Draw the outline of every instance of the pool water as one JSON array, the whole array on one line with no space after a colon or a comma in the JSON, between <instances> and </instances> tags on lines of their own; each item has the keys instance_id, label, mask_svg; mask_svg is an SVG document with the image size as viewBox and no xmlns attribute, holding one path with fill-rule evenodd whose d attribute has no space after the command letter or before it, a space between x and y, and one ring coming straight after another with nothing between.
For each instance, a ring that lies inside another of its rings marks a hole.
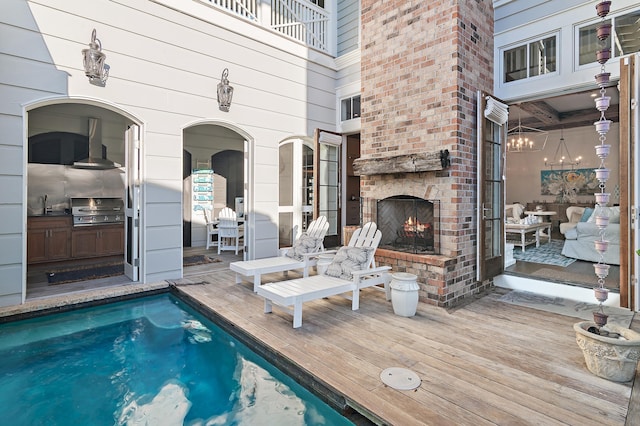
<instances>
[{"instance_id":1,"label":"pool water","mask_svg":"<svg viewBox=\"0 0 640 426\"><path fill-rule=\"evenodd\" d=\"M284 425L348 425L352 423L220 328L172 295L165 294L4 324L0 328L0 418L14 425Z\"/></svg>"}]
</instances>

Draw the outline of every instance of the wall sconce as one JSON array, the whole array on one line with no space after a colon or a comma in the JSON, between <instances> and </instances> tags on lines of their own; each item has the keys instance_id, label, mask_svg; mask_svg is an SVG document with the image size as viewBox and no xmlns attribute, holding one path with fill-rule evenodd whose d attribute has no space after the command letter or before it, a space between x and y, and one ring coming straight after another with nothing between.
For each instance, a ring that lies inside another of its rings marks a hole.
<instances>
[{"instance_id":1,"label":"wall sconce","mask_svg":"<svg viewBox=\"0 0 640 426\"><path fill-rule=\"evenodd\" d=\"M104 85L108 77L108 67L105 63L106 55L101 52L101 44L100 40L96 38L96 29L93 29L90 43L89 44L89 49L84 49L82 50L85 74L89 79L92 84L98 82Z\"/></svg>"},{"instance_id":2,"label":"wall sconce","mask_svg":"<svg viewBox=\"0 0 640 426\"><path fill-rule=\"evenodd\" d=\"M228 76L228 70L229 69L225 68L222 73L221 81L217 86L217 99L220 111L228 112L231 104L233 93L234 88L229 85Z\"/></svg>"}]
</instances>

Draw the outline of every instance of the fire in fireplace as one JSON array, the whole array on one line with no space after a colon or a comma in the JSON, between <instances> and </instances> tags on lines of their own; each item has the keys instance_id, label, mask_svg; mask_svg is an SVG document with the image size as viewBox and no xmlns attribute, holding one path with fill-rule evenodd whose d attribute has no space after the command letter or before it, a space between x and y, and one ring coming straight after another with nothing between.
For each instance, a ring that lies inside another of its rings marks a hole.
<instances>
[{"instance_id":1,"label":"fire in fireplace","mask_svg":"<svg viewBox=\"0 0 640 426\"><path fill-rule=\"evenodd\" d=\"M424 254L439 254L440 233L439 218L439 203L411 196L395 196L376 201L377 225L383 235L379 247L409 253Z\"/></svg>"}]
</instances>

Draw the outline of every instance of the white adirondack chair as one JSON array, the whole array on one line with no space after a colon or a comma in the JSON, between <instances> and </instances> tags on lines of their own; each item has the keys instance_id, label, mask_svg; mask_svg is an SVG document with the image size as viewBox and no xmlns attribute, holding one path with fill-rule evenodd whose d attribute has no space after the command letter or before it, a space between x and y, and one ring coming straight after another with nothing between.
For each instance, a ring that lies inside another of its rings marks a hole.
<instances>
[{"instance_id":1,"label":"white adirondack chair","mask_svg":"<svg viewBox=\"0 0 640 426\"><path fill-rule=\"evenodd\" d=\"M243 232L240 229L235 211L228 207L224 207L220 212L218 220L218 255L223 251L228 251L235 250L235 254L237 255L240 247L240 240L243 236Z\"/></svg>"},{"instance_id":2,"label":"white adirondack chair","mask_svg":"<svg viewBox=\"0 0 640 426\"><path fill-rule=\"evenodd\" d=\"M309 269L317 263L317 255L323 248L322 241L328 230L329 225L325 216L319 216L316 220L312 221L305 233L296 239L294 246L285 249L281 249L280 256L245 261L231 262L230 269L236 273L236 283L240 284L242 281L242 277L253 277L254 293L261 284L261 275L266 273L281 272L286 273L291 270L303 269L303 276L307 278ZM313 242L315 246L309 246Z\"/></svg>"},{"instance_id":3,"label":"white adirondack chair","mask_svg":"<svg viewBox=\"0 0 640 426\"><path fill-rule=\"evenodd\" d=\"M339 277L324 275L318 275L291 280L265 284L257 288L257 293L264 298L264 313L271 313L273 305L277 305L293 315L293 328L299 328L302 324L302 306L304 302L350 293L352 302L352 310L359 310L359 291L364 288L383 285L387 300L391 299L389 286L391 279L389 266L373 267L375 251L381 239L381 232L377 230L375 223L370 223L355 231L348 247L371 247L367 260L361 265L368 265L359 270L352 270L351 273L353 278L350 280Z\"/></svg>"},{"instance_id":4,"label":"white adirondack chair","mask_svg":"<svg viewBox=\"0 0 640 426\"><path fill-rule=\"evenodd\" d=\"M207 240L206 247L207 251L211 246L218 246L218 231L217 224L210 220L209 213L205 210L203 210L204 217L206 222ZM215 240L212 238L216 237Z\"/></svg>"}]
</instances>

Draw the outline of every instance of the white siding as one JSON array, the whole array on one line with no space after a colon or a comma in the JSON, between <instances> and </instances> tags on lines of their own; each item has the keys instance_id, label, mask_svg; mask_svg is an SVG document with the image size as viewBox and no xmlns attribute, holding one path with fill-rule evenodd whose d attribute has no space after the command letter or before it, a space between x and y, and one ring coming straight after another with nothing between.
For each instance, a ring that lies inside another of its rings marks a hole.
<instances>
[{"instance_id":1,"label":"white siding","mask_svg":"<svg viewBox=\"0 0 640 426\"><path fill-rule=\"evenodd\" d=\"M495 51L494 59L495 67L494 92L496 96L507 101L542 98L568 92L583 90L595 87L594 76L600 72L600 65L595 61L591 64L579 67L575 63L576 52L575 29L577 25L585 25L597 23L600 19L596 14L595 3L578 0L557 1L531 0L514 0L495 10L495 37L494 41ZM557 46L557 73L505 83L503 83L502 50L522 44L554 33L558 33ZM638 8L638 2L630 0L617 0L612 3L611 14L633 7ZM607 63L606 70L611 73L611 81L619 79L618 60L614 58Z\"/></svg>"},{"instance_id":2,"label":"white siding","mask_svg":"<svg viewBox=\"0 0 640 426\"><path fill-rule=\"evenodd\" d=\"M290 135L312 135L315 128L335 129L335 75L332 58L243 21L194 2L165 1L189 10L194 16L164 6L161 1L135 0L122 1L94 0L87 2L60 0L3 0L0 4L0 122L3 137L0 141L0 187L18 184L22 189L26 166L23 135L23 108L49 97L77 97L114 106L114 110L124 111L142 126L142 169L144 185L142 231L143 281L178 278L182 272L181 257L182 198L180 192L181 184L183 128L200 120L229 123L246 134L255 150L251 154L254 180L248 186L255 195L253 204L245 207L255 214L254 252L249 255L259 257L275 254L277 250L277 143ZM1 256L0 270L7 272L0 283L0 304L15 303L21 296L25 277L22 272L25 252L24 225L26 217L25 196L12 192L0 198L0 254L7 250L4 244L22 248L20 259L15 256ZM81 50L87 47L93 27L102 44L110 74L105 88L89 84L82 68ZM235 88L232 106L228 114L218 110L216 88L224 68L228 68L230 84Z\"/></svg>"}]
</instances>

